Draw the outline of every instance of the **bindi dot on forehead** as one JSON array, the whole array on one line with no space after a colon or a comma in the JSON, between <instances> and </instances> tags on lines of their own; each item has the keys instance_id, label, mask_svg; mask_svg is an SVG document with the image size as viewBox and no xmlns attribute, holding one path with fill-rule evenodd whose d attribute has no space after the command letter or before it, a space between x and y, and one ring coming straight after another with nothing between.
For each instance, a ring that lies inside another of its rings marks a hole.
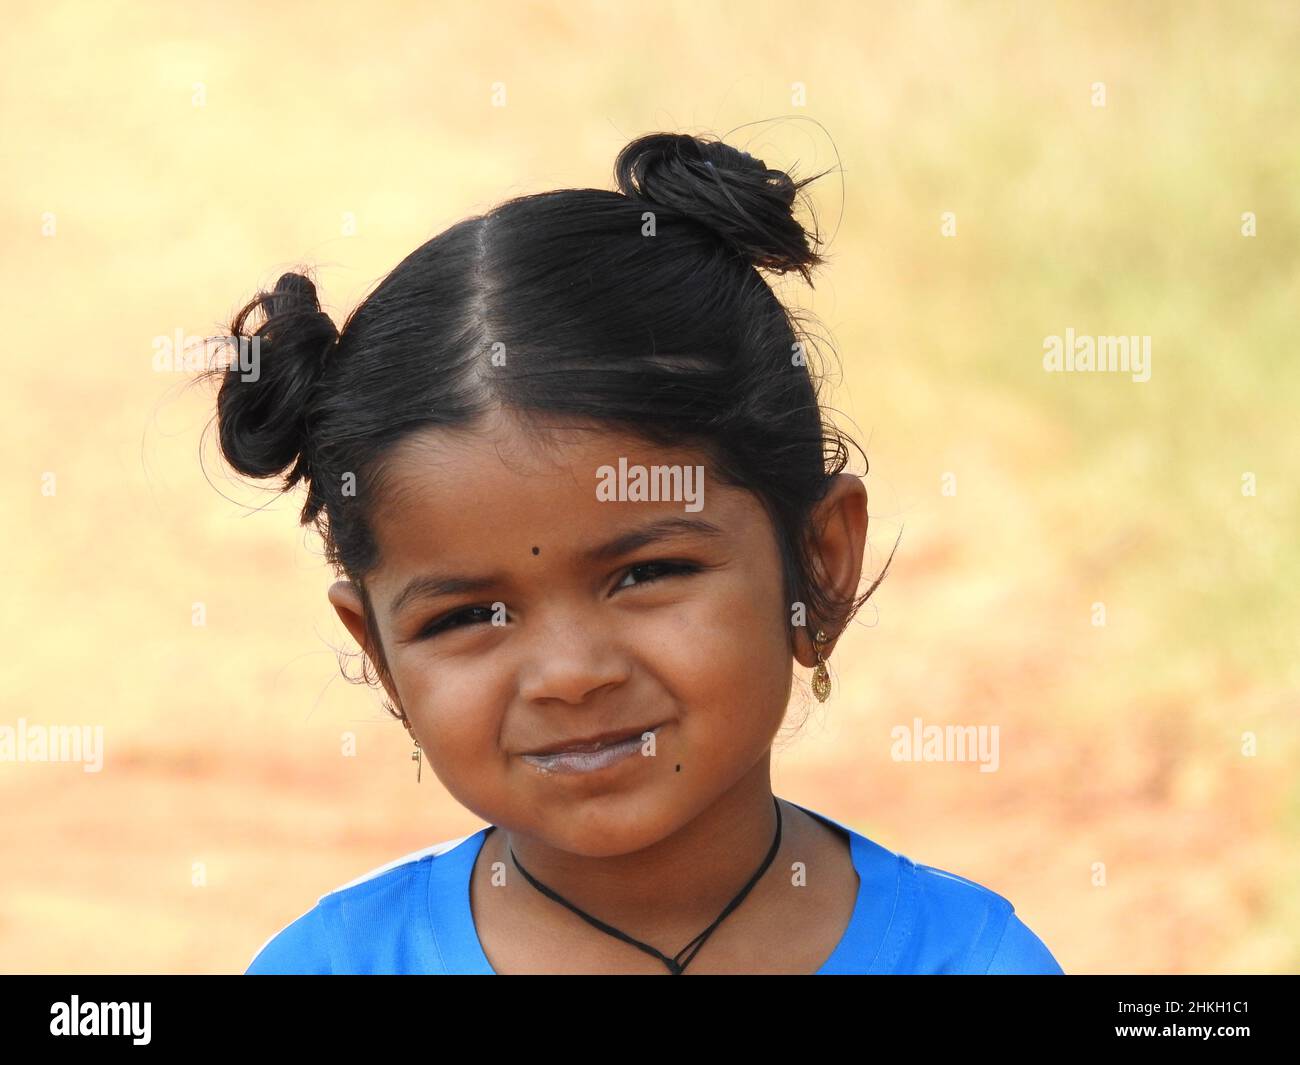
<instances>
[{"instance_id":1,"label":"bindi dot on forehead","mask_svg":"<svg viewBox=\"0 0 1300 1065\"><path fill-rule=\"evenodd\" d=\"M532 553L534 556L539 555L540 551L539 547L535 546L532 549Z\"/></svg>"}]
</instances>

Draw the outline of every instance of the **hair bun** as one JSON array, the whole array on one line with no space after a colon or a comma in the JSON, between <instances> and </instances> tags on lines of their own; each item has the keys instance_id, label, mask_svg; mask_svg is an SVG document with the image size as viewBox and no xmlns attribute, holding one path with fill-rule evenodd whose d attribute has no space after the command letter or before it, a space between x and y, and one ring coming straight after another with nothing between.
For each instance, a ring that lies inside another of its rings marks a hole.
<instances>
[{"instance_id":1,"label":"hair bun","mask_svg":"<svg viewBox=\"0 0 1300 1065\"><path fill-rule=\"evenodd\" d=\"M655 133L633 140L619 153L614 169L618 188L624 195L671 208L711 229L755 267L782 274L795 269L809 282L811 268L823 261L810 243L810 237L792 213L798 191L819 175L796 181L785 171L769 168L764 162L721 141L681 134ZM821 243L815 235L811 244Z\"/></svg>"},{"instance_id":2,"label":"hair bun","mask_svg":"<svg viewBox=\"0 0 1300 1065\"><path fill-rule=\"evenodd\" d=\"M225 370L217 402L220 448L230 466L249 477L266 478L288 470L284 489L311 475L307 430L310 394L340 336L331 318L320 308L314 283L307 277L293 272L282 274L271 292L261 291L233 317L230 340L248 350L256 371L246 374L237 363ZM246 331L247 320L259 310L265 315L262 323L252 334Z\"/></svg>"}]
</instances>

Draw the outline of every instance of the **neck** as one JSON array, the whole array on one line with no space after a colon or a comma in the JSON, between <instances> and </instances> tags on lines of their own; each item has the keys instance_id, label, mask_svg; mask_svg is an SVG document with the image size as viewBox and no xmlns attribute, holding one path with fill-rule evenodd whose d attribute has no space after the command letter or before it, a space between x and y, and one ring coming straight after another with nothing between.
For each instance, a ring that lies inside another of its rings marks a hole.
<instances>
[{"instance_id":1,"label":"neck","mask_svg":"<svg viewBox=\"0 0 1300 1065\"><path fill-rule=\"evenodd\" d=\"M540 916L566 909L541 893L520 874L510 857L510 850L531 876L581 910L638 938L688 931L685 940L711 923L758 871L772 846L777 829L777 814L770 782L769 756L765 756L746 777L699 815L649 846L626 854L592 857L556 848L533 836L505 830L498 831L497 852L507 871L507 883L519 905L526 905ZM782 840L780 850L741 906L761 896L765 881L782 870L782 857L800 829L787 807L782 810ZM738 910L726 919L732 923L739 915Z\"/></svg>"}]
</instances>

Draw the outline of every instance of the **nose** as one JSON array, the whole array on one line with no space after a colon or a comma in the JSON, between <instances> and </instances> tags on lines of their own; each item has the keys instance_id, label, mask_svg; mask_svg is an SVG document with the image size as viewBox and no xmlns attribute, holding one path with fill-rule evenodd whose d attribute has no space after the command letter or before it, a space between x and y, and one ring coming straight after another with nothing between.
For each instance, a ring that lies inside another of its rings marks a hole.
<instances>
[{"instance_id":1,"label":"nose","mask_svg":"<svg viewBox=\"0 0 1300 1065\"><path fill-rule=\"evenodd\" d=\"M602 623L590 606L584 611L556 607L532 619L536 627L533 639L527 642L527 660L520 672L520 696L529 701L553 700L574 705L581 704L602 688L615 687L627 681L629 674L629 665L607 623Z\"/></svg>"}]
</instances>

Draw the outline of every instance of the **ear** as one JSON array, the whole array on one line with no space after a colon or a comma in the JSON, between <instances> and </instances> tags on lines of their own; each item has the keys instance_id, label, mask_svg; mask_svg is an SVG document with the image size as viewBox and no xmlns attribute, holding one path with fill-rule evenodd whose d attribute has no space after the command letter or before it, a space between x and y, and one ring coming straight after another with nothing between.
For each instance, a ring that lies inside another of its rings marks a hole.
<instances>
[{"instance_id":1,"label":"ear","mask_svg":"<svg viewBox=\"0 0 1300 1065\"><path fill-rule=\"evenodd\" d=\"M370 659L378 674L389 698L401 713L402 705L396 692L384 676L385 672L367 644L368 637L365 624L365 610L358 587L350 581L342 580L333 584L328 591L328 598L342 622L358 645Z\"/></svg>"},{"instance_id":2,"label":"ear","mask_svg":"<svg viewBox=\"0 0 1300 1065\"><path fill-rule=\"evenodd\" d=\"M364 649L366 638L363 603L357 587L350 581L341 580L333 584L328 591L328 599L335 609L340 619L358 644Z\"/></svg>"},{"instance_id":3,"label":"ear","mask_svg":"<svg viewBox=\"0 0 1300 1065\"><path fill-rule=\"evenodd\" d=\"M867 494L863 481L857 475L840 473L834 478L830 489L812 515L811 553L816 573L829 596L836 601L849 602L856 596L862 573L868 525ZM809 618L806 625L796 631L795 656L800 665L811 668L817 664L817 652L813 640L819 627L830 637L820 648L823 657L828 659L840 635L844 618Z\"/></svg>"}]
</instances>

